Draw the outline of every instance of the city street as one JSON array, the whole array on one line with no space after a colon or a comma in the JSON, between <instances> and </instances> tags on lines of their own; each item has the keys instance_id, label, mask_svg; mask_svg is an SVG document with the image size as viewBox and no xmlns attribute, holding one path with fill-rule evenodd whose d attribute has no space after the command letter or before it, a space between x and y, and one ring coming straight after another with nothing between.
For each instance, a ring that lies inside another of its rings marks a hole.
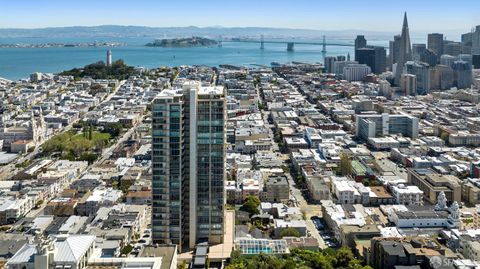
<instances>
[{"instance_id":1,"label":"city street","mask_svg":"<svg viewBox=\"0 0 480 269\"><path fill-rule=\"evenodd\" d=\"M300 208L302 212L305 212L305 219L307 226L308 234L312 237L316 238L319 243L319 247L323 249L327 247L324 241L320 235L313 222L311 219L312 216L322 217L321 206L319 205L308 204L308 203L304 197L301 190L297 188L296 184L293 179L291 173L284 173L287 177L289 184L290 189L290 193L292 197L296 202L298 207ZM273 144L273 150L286 165L286 160L290 160L288 154L281 154L278 144L274 141L273 125L269 124L268 119L268 111L262 110L262 116L263 120L269 131L269 136Z\"/></svg>"}]
</instances>

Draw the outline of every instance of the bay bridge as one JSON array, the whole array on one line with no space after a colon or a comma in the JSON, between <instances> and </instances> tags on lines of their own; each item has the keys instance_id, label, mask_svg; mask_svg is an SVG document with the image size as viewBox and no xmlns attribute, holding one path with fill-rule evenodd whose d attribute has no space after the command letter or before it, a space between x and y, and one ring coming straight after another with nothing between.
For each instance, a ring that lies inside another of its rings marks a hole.
<instances>
[{"instance_id":1,"label":"bay bridge","mask_svg":"<svg viewBox=\"0 0 480 269\"><path fill-rule=\"evenodd\" d=\"M292 52L290 51L294 51L294 45L313 45L322 46L322 54L326 54L327 50L327 46L335 46L354 47L353 43L329 42L326 41L326 37L324 35L322 42L295 41L271 40L264 40L263 34L259 40L251 39L230 39L226 40L222 39L218 40L218 46L221 47L223 43L233 42L237 43L241 42L242 43L258 43L261 50L265 49L265 44L286 44L286 50Z\"/></svg>"}]
</instances>

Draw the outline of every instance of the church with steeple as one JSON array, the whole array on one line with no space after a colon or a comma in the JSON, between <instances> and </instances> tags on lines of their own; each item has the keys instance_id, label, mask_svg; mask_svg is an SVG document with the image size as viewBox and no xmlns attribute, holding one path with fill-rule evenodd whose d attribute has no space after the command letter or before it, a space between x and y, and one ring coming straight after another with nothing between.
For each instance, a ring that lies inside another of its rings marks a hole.
<instances>
[{"instance_id":1,"label":"church with steeple","mask_svg":"<svg viewBox=\"0 0 480 269\"><path fill-rule=\"evenodd\" d=\"M432 206L407 206L403 209L393 210L389 215L389 220L394 223L399 228L460 228L460 212L458 203L455 200L449 207L445 193L441 191L438 196L436 205L432 208Z\"/></svg>"},{"instance_id":2,"label":"church with steeple","mask_svg":"<svg viewBox=\"0 0 480 269\"><path fill-rule=\"evenodd\" d=\"M3 140L3 149L10 151L13 143L26 143L36 147L45 141L47 132L47 127L43 116L43 112L41 109L37 111L31 111L28 113L18 116L13 124L9 126L5 126L2 128L0 128L0 140Z\"/></svg>"}]
</instances>

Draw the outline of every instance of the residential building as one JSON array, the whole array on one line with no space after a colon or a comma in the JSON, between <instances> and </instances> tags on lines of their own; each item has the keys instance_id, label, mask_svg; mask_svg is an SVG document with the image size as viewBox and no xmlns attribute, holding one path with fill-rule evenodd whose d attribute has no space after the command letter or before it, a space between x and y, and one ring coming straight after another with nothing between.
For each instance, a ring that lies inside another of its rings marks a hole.
<instances>
[{"instance_id":1,"label":"residential building","mask_svg":"<svg viewBox=\"0 0 480 269\"><path fill-rule=\"evenodd\" d=\"M356 203L356 196L358 196L359 195L357 190L350 184L349 184L348 180L333 180L332 183L332 191L335 195L336 197L338 202L342 204L352 204Z\"/></svg>"},{"instance_id":2,"label":"residential building","mask_svg":"<svg viewBox=\"0 0 480 269\"><path fill-rule=\"evenodd\" d=\"M480 179L478 178L466 178L462 183L462 198L467 204L472 205L480 204Z\"/></svg>"},{"instance_id":3,"label":"residential building","mask_svg":"<svg viewBox=\"0 0 480 269\"><path fill-rule=\"evenodd\" d=\"M333 73L334 71L334 64L336 61L336 57L328 56L330 57L325 57L324 62L325 69L327 73Z\"/></svg>"},{"instance_id":4,"label":"residential building","mask_svg":"<svg viewBox=\"0 0 480 269\"><path fill-rule=\"evenodd\" d=\"M423 205L423 191L421 190L416 186L407 186L403 184L399 184L391 187L392 194L395 198L396 203L406 205L414 205L419 206Z\"/></svg>"},{"instance_id":5,"label":"residential building","mask_svg":"<svg viewBox=\"0 0 480 269\"><path fill-rule=\"evenodd\" d=\"M431 88L430 83L431 82L430 75L430 67L427 63L421 62L411 61L407 61L409 62L406 62L404 67L405 69L405 73L415 75L416 77L417 92L422 93L427 93L429 92Z\"/></svg>"},{"instance_id":6,"label":"residential building","mask_svg":"<svg viewBox=\"0 0 480 269\"><path fill-rule=\"evenodd\" d=\"M290 196L290 191L288 182L286 178L287 177L279 176L277 177L270 177L266 183L265 184L265 201L272 202L285 202L289 200Z\"/></svg>"},{"instance_id":7,"label":"residential building","mask_svg":"<svg viewBox=\"0 0 480 269\"><path fill-rule=\"evenodd\" d=\"M449 134L448 141L451 146L463 146L476 147L480 146L480 134L478 133L460 132L456 133Z\"/></svg>"},{"instance_id":8,"label":"residential building","mask_svg":"<svg viewBox=\"0 0 480 269\"><path fill-rule=\"evenodd\" d=\"M222 243L224 234L225 172L226 155L224 146L226 142L225 128L226 120L226 104L225 91L223 87L201 87L199 83L187 82L179 89L162 91L156 98L153 105L153 146L152 150L153 170L153 204L152 221L153 241L162 244L177 244L181 253L185 249L193 249L198 242Z\"/></svg>"},{"instance_id":9,"label":"residential building","mask_svg":"<svg viewBox=\"0 0 480 269\"><path fill-rule=\"evenodd\" d=\"M364 64L347 64L343 69L343 78L348 81L363 81L366 76L371 73L371 69L368 65Z\"/></svg>"},{"instance_id":10,"label":"residential building","mask_svg":"<svg viewBox=\"0 0 480 269\"><path fill-rule=\"evenodd\" d=\"M382 113L384 114L356 115L356 136L362 139L368 140L368 138L375 137L379 135L383 136L391 134L401 134L413 138L417 138L419 130L418 129L419 119L415 117L408 115L391 115L386 113Z\"/></svg>"},{"instance_id":11,"label":"residential building","mask_svg":"<svg viewBox=\"0 0 480 269\"><path fill-rule=\"evenodd\" d=\"M57 235L52 241L50 240L37 237L33 242L26 243L6 264L6 268L11 269L40 269L63 268L80 269L87 268L87 262L93 253L95 242L95 236L91 235Z\"/></svg>"},{"instance_id":12,"label":"residential building","mask_svg":"<svg viewBox=\"0 0 480 269\"><path fill-rule=\"evenodd\" d=\"M412 74L402 74L401 77L400 87L403 93L407 96L412 95L416 95L417 87L417 80L416 75Z\"/></svg>"}]
</instances>

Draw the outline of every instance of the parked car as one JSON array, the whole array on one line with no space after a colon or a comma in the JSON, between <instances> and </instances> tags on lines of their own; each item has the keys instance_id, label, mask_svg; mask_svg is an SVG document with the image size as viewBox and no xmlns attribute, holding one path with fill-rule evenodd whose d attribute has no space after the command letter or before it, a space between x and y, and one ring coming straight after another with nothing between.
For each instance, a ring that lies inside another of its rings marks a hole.
<instances>
[{"instance_id":1,"label":"parked car","mask_svg":"<svg viewBox=\"0 0 480 269\"><path fill-rule=\"evenodd\" d=\"M311 219L315 226L317 230L323 230L325 228L323 224L322 223L320 218L316 216L312 216Z\"/></svg>"}]
</instances>

